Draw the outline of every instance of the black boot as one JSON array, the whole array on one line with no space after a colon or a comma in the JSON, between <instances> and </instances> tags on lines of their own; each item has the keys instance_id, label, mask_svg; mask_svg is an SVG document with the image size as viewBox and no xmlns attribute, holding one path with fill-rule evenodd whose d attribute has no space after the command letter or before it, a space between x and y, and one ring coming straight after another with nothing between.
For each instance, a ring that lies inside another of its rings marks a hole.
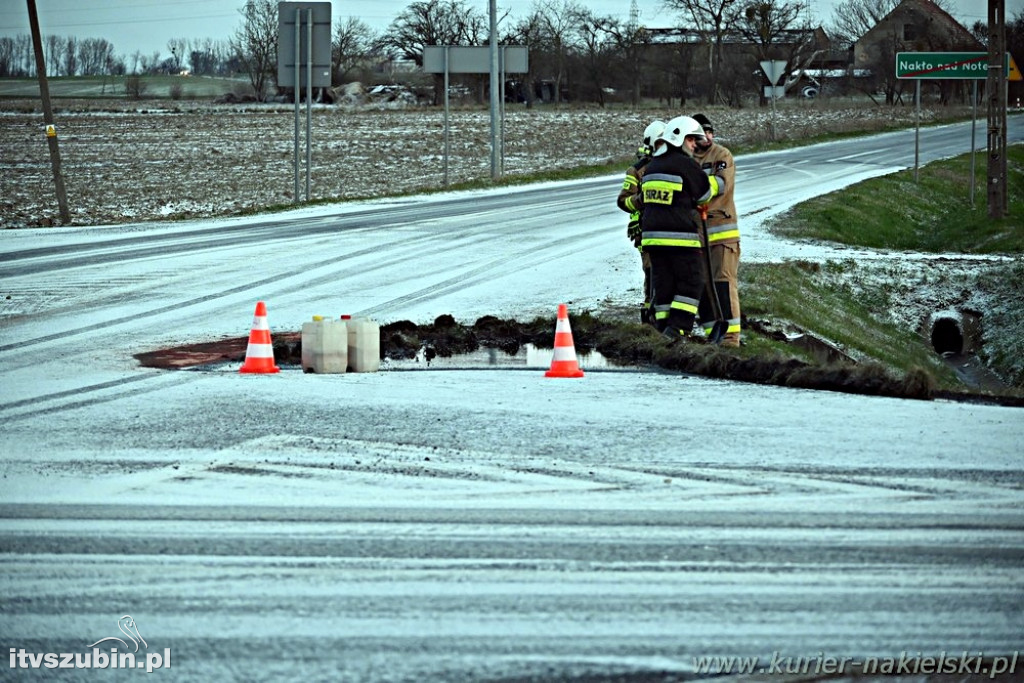
<instances>
[{"instance_id":1,"label":"black boot","mask_svg":"<svg viewBox=\"0 0 1024 683\"><path fill-rule=\"evenodd\" d=\"M663 329L661 333L669 346L677 344L683 340L683 336L679 330L671 326L668 326Z\"/></svg>"}]
</instances>

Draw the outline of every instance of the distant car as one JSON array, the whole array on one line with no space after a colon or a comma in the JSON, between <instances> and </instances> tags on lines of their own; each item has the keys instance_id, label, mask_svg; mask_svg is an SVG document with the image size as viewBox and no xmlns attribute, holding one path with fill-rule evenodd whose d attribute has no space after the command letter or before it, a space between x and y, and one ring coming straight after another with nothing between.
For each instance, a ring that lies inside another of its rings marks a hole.
<instances>
[{"instance_id":1,"label":"distant car","mask_svg":"<svg viewBox=\"0 0 1024 683\"><path fill-rule=\"evenodd\" d=\"M808 99L816 98L821 92L822 86L819 80L812 75L806 70L792 72L787 78L786 86L787 91L799 93L801 97Z\"/></svg>"}]
</instances>

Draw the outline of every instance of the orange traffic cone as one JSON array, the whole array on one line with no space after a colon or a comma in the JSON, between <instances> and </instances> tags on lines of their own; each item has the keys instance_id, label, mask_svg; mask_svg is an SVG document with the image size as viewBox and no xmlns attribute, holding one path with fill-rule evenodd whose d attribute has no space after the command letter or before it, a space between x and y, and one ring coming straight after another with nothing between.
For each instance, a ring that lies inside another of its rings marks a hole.
<instances>
[{"instance_id":1,"label":"orange traffic cone","mask_svg":"<svg viewBox=\"0 0 1024 683\"><path fill-rule=\"evenodd\" d=\"M584 377L584 373L579 367L577 360L567 312L567 304L560 304L558 310L558 316L556 325L553 357L550 369L545 373L545 377L568 378Z\"/></svg>"},{"instance_id":2,"label":"orange traffic cone","mask_svg":"<svg viewBox=\"0 0 1024 683\"><path fill-rule=\"evenodd\" d=\"M257 301L255 313L249 339L245 360L240 370L241 373L276 373L280 370L274 363L274 357L270 331L268 325L266 307L264 301Z\"/></svg>"}]
</instances>

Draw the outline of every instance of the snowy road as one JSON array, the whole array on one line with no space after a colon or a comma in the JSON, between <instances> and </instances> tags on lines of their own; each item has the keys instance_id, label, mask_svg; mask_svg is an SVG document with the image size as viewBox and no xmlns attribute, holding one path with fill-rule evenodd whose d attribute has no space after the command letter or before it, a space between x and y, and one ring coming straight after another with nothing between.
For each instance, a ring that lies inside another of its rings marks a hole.
<instances>
[{"instance_id":1,"label":"snowy road","mask_svg":"<svg viewBox=\"0 0 1024 683\"><path fill-rule=\"evenodd\" d=\"M267 301L271 331L293 331L312 314L362 313L382 320L427 322L446 312L467 323L484 314L533 318L568 302L572 312L636 300L638 272L613 198L618 177L507 192L484 191L193 224L7 232L0 239L0 373L0 564L0 644L31 653L88 652L90 643L118 633L118 618L130 613L150 653L174 653L167 680L489 680L518 677L642 680L656 671L688 677L700 656L841 657L959 654L1007 656L1020 649L1024 627L1023 412L1013 408L885 399L765 387L625 369L589 368L583 380L545 380L542 369L392 370L369 375L313 376L289 368L275 376L241 376L234 365L169 372L139 368L131 354L163 346L247 334L255 300ZM743 158L744 259L822 258L829 250L769 239L759 221L804 198L913 162L913 133L885 136L867 162L864 140ZM923 153L944 156L969 149L963 126L929 130ZM78 672L80 678L131 677L123 671ZM54 674L49 669L11 671L14 677Z\"/></svg>"}]
</instances>

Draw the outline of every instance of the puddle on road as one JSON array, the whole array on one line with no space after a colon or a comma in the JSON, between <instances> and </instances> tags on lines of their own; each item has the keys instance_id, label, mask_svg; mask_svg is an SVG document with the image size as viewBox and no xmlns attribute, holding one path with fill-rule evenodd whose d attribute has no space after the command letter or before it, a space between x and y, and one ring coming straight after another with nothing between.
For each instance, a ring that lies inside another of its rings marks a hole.
<instances>
[{"instance_id":1,"label":"puddle on road","mask_svg":"<svg viewBox=\"0 0 1024 683\"><path fill-rule=\"evenodd\" d=\"M551 367L554 350L536 347L531 344L523 344L517 353L510 354L503 350L495 348L482 348L474 352L453 355L448 357L433 356L429 360L426 350L421 349L413 359L385 359L380 366L382 370L470 369L486 368L497 369L539 369L546 370ZM615 363L596 351L584 353L577 353L577 362L582 370L639 368L635 366L626 366Z\"/></svg>"}]
</instances>

